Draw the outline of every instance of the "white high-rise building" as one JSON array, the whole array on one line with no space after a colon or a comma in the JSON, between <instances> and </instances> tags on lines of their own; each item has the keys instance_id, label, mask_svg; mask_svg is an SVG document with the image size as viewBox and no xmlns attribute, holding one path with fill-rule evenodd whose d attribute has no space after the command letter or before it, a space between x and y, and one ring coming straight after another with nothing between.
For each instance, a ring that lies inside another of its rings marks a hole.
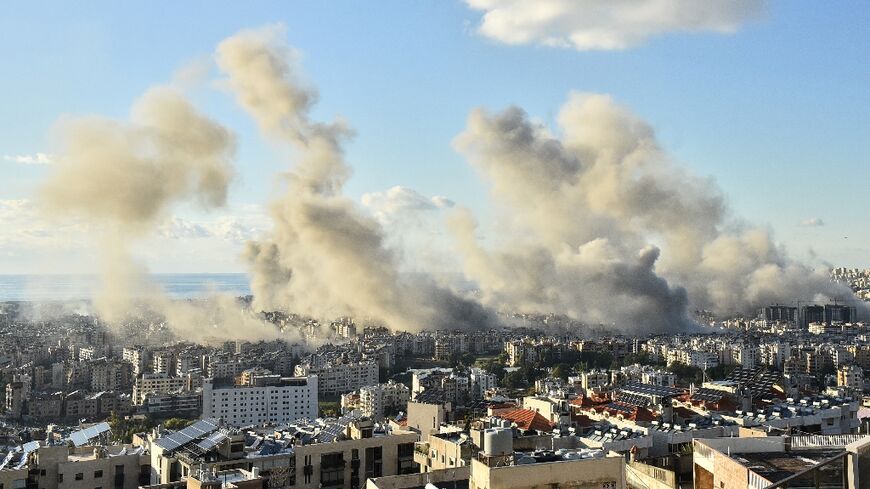
<instances>
[{"instance_id":1,"label":"white high-rise building","mask_svg":"<svg viewBox=\"0 0 870 489\"><path fill-rule=\"evenodd\" d=\"M301 418L314 419L318 417L318 376L313 375L306 377L285 377L265 385L216 387L211 379L204 380L202 394L202 418L220 418L229 425L238 426L267 423L288 423Z\"/></svg>"}]
</instances>

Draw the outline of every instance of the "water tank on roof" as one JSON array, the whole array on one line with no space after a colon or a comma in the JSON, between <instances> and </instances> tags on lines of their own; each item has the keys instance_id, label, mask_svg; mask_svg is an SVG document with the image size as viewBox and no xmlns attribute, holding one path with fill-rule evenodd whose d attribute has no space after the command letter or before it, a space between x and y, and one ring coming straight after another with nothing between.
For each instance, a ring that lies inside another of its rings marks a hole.
<instances>
[{"instance_id":1,"label":"water tank on roof","mask_svg":"<svg viewBox=\"0 0 870 489\"><path fill-rule=\"evenodd\" d=\"M492 428L484 431L483 438L483 454L489 456L501 456L513 453L513 438L511 429L501 428Z\"/></svg>"}]
</instances>

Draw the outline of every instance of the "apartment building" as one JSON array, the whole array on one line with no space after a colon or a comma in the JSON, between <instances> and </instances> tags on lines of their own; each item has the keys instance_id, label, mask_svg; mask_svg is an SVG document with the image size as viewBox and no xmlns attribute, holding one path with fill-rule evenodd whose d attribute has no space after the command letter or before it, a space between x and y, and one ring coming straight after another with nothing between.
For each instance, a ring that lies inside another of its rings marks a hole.
<instances>
[{"instance_id":1,"label":"apartment building","mask_svg":"<svg viewBox=\"0 0 870 489\"><path fill-rule=\"evenodd\" d=\"M122 359L132 365L132 369L133 375L138 376L145 372L146 366L148 363L148 352L142 347L124 347L122 353Z\"/></svg>"},{"instance_id":2,"label":"apartment building","mask_svg":"<svg viewBox=\"0 0 870 489\"><path fill-rule=\"evenodd\" d=\"M365 386L376 385L379 379L378 367L375 362L366 361L355 363L328 363L318 366L307 364L296 365L294 374L298 377L304 377L316 375L318 379L318 394L322 396L346 394Z\"/></svg>"},{"instance_id":3,"label":"apartment building","mask_svg":"<svg viewBox=\"0 0 870 489\"><path fill-rule=\"evenodd\" d=\"M406 410L410 397L410 391L408 387L403 384L390 380L389 382L372 386L364 386L359 389L359 394L360 398L359 403L363 415L370 417L376 420L383 420L386 414L402 410Z\"/></svg>"},{"instance_id":4,"label":"apartment building","mask_svg":"<svg viewBox=\"0 0 870 489\"><path fill-rule=\"evenodd\" d=\"M147 477L143 478L143 468L148 469L148 459L142 448L129 445L103 446L89 446L45 445L40 442L30 442L12 452L9 462L0 470L0 482L5 488L20 489L27 487L37 487L41 489L137 489L143 482L147 482Z\"/></svg>"},{"instance_id":5,"label":"apartment building","mask_svg":"<svg viewBox=\"0 0 870 489\"><path fill-rule=\"evenodd\" d=\"M136 379L133 389L133 404L138 406L143 404L148 394L166 394L184 391L187 385L187 379L180 377L172 377L164 373L155 373L153 374L144 374Z\"/></svg>"},{"instance_id":6,"label":"apartment building","mask_svg":"<svg viewBox=\"0 0 870 489\"><path fill-rule=\"evenodd\" d=\"M168 434L154 439L149 446L152 484L168 485L202 471L208 473L219 472L229 468L248 467L268 480L268 487L295 487L301 489L334 488L352 489L363 487L369 478L416 473L420 468L414 461L414 443L419 438L416 433L403 430L390 430L365 418L347 416L339 419L329 419L321 424L294 423L285 431L276 432L275 429L249 430L243 433L220 426L214 419L204 419L178 433ZM293 433L307 433L305 438L296 438Z\"/></svg>"},{"instance_id":7,"label":"apartment building","mask_svg":"<svg viewBox=\"0 0 870 489\"><path fill-rule=\"evenodd\" d=\"M202 417L207 418L220 418L232 426L258 425L265 423L286 423L301 419L315 419L318 414L318 378L315 374L305 377L287 377L251 386L217 386L212 379L207 379L203 382L202 395Z\"/></svg>"}]
</instances>

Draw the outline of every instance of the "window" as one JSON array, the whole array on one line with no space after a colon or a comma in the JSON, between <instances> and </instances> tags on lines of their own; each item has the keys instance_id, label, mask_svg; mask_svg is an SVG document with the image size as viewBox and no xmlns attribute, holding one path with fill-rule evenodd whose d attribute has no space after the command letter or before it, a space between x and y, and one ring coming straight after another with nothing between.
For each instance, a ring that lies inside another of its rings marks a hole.
<instances>
[{"instance_id":1,"label":"window","mask_svg":"<svg viewBox=\"0 0 870 489\"><path fill-rule=\"evenodd\" d=\"M62 483L63 481L63 475L64 474L60 473L58 475L58 483ZM4 489L1 487L0 487L0 489Z\"/></svg>"},{"instance_id":2,"label":"window","mask_svg":"<svg viewBox=\"0 0 870 489\"><path fill-rule=\"evenodd\" d=\"M98 470L94 471L94 478L97 479L102 478L103 474L103 471L101 470Z\"/></svg>"},{"instance_id":3,"label":"window","mask_svg":"<svg viewBox=\"0 0 870 489\"><path fill-rule=\"evenodd\" d=\"M372 447L366 448L365 458L366 472L366 478L378 477L382 477L382 467L383 449L379 445L378 447Z\"/></svg>"},{"instance_id":4,"label":"window","mask_svg":"<svg viewBox=\"0 0 870 489\"><path fill-rule=\"evenodd\" d=\"M75 478L75 480L83 480L83 473L76 473Z\"/></svg>"},{"instance_id":5,"label":"window","mask_svg":"<svg viewBox=\"0 0 870 489\"><path fill-rule=\"evenodd\" d=\"M335 452L331 453L326 453L321 456L321 485L325 487L328 486L339 486L344 484L344 474L345 462L343 459L343 452Z\"/></svg>"}]
</instances>

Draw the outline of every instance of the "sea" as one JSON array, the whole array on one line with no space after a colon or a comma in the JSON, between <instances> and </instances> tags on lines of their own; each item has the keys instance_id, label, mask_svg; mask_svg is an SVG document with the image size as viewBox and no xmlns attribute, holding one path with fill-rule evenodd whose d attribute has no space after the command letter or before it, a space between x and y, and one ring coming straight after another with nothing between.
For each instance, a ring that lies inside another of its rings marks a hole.
<instances>
[{"instance_id":1,"label":"sea","mask_svg":"<svg viewBox=\"0 0 870 489\"><path fill-rule=\"evenodd\" d=\"M100 288L100 277L96 275L53 275L49 274L31 275L0 275L0 302L21 301L65 301L90 300ZM186 273L184 274L151 274L150 280L165 291L169 296L180 299L201 297L214 292L219 292L242 296L250 294L249 277L243 273Z\"/></svg>"}]
</instances>

